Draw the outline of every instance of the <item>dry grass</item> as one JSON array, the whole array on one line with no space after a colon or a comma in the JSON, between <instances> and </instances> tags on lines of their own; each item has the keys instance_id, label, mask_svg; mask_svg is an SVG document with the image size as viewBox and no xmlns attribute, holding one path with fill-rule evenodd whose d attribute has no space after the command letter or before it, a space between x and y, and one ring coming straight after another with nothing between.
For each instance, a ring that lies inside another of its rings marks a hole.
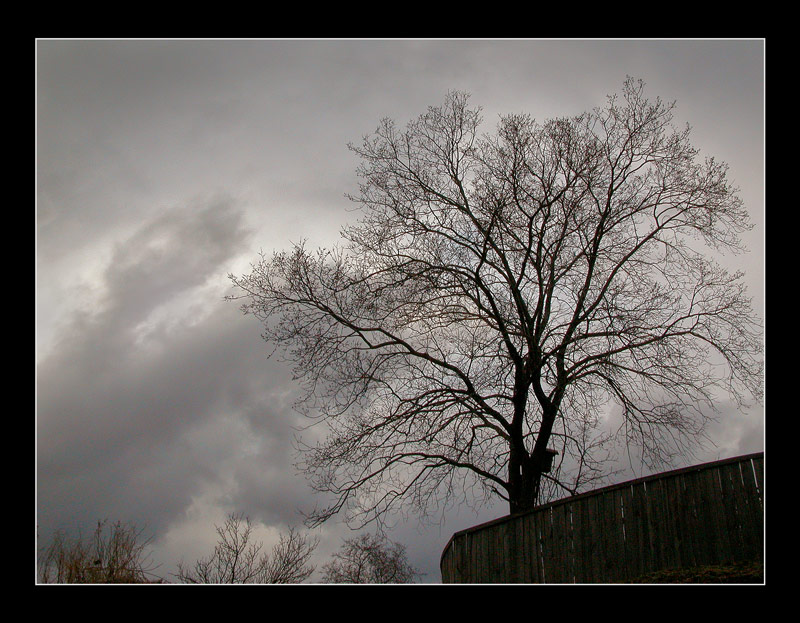
<instances>
[{"instance_id":1,"label":"dry grass","mask_svg":"<svg viewBox=\"0 0 800 623\"><path fill-rule=\"evenodd\" d=\"M630 583L665 584L764 584L764 576L763 563L759 561L748 561L729 564L667 570L646 574Z\"/></svg>"}]
</instances>

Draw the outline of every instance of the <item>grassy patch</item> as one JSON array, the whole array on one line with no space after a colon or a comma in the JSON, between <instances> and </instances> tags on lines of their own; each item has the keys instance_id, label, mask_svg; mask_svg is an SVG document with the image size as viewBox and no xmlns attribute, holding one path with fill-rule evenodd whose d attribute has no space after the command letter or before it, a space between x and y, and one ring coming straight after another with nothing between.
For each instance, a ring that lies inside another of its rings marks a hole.
<instances>
[{"instance_id":1,"label":"grassy patch","mask_svg":"<svg viewBox=\"0 0 800 623\"><path fill-rule=\"evenodd\" d=\"M738 562L729 564L664 570L647 574L632 581L631 583L657 583L716 584L746 584L755 583L760 584L764 582L763 562L757 561L750 561L748 562Z\"/></svg>"}]
</instances>

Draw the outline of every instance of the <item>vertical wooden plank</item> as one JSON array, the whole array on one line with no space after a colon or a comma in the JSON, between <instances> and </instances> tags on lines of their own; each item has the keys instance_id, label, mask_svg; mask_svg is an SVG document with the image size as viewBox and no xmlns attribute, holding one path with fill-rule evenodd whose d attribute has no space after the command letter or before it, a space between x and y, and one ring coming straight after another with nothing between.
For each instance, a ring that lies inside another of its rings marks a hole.
<instances>
[{"instance_id":1,"label":"vertical wooden plank","mask_svg":"<svg viewBox=\"0 0 800 623\"><path fill-rule=\"evenodd\" d=\"M560 572L560 583L572 583L574 582L571 552L572 547L571 538L572 527L571 526L571 518L570 503L557 505L554 510L558 518L557 524L559 529L558 545L558 561Z\"/></svg>"},{"instance_id":2,"label":"vertical wooden plank","mask_svg":"<svg viewBox=\"0 0 800 623\"><path fill-rule=\"evenodd\" d=\"M449 576L447 571L445 570L447 565L448 556L450 549L452 543L448 543L440 558L440 563L439 567L440 571L441 581L442 584L449 583L448 580Z\"/></svg>"},{"instance_id":3,"label":"vertical wooden plank","mask_svg":"<svg viewBox=\"0 0 800 623\"><path fill-rule=\"evenodd\" d=\"M563 533L563 556L562 560L563 574L563 582L573 584L576 580L575 536L573 512L574 505L567 503L561 505L560 508L564 530Z\"/></svg>"},{"instance_id":4,"label":"vertical wooden plank","mask_svg":"<svg viewBox=\"0 0 800 623\"><path fill-rule=\"evenodd\" d=\"M505 540L506 544L506 550L508 553L508 558L506 561L507 567L507 577L506 582L511 583L519 583L520 560L522 553L518 546L517 533L517 522L514 518L506 522Z\"/></svg>"},{"instance_id":5,"label":"vertical wooden plank","mask_svg":"<svg viewBox=\"0 0 800 623\"><path fill-rule=\"evenodd\" d=\"M457 583L461 582L460 573L460 569L462 566L459 556L460 556L462 541L460 540L452 540L450 548L447 567L448 583ZM443 582L445 581L443 577Z\"/></svg>"},{"instance_id":6,"label":"vertical wooden plank","mask_svg":"<svg viewBox=\"0 0 800 623\"><path fill-rule=\"evenodd\" d=\"M467 577L468 569L468 561L466 543L466 538L462 535L458 541L459 545L458 552L458 563L459 567L458 574L458 583L467 583L468 581Z\"/></svg>"},{"instance_id":7,"label":"vertical wooden plank","mask_svg":"<svg viewBox=\"0 0 800 623\"><path fill-rule=\"evenodd\" d=\"M650 503L650 490L645 481L635 488L637 496L637 500L640 505L640 525L641 539L640 544L642 549L643 567L643 573L647 573L653 570L656 566L656 553L655 551L652 527L653 522L651 518L652 510Z\"/></svg>"},{"instance_id":8,"label":"vertical wooden plank","mask_svg":"<svg viewBox=\"0 0 800 623\"><path fill-rule=\"evenodd\" d=\"M591 551L590 564L591 565L593 582L598 583L603 583L607 582L606 569L607 562L606 557L605 547L607 543L608 531L608 521L606 505L607 499L607 493L602 493L592 497L592 502L590 506L594 527L592 531L593 543L594 546Z\"/></svg>"},{"instance_id":9,"label":"vertical wooden plank","mask_svg":"<svg viewBox=\"0 0 800 623\"><path fill-rule=\"evenodd\" d=\"M454 536L450 543L449 556L450 561L449 568L449 583L461 583L461 570L463 566L461 555L463 544L463 540Z\"/></svg>"},{"instance_id":10,"label":"vertical wooden plank","mask_svg":"<svg viewBox=\"0 0 800 623\"><path fill-rule=\"evenodd\" d=\"M488 530L483 530L475 533L477 539L479 544L478 551L479 579L480 584L489 581L490 569L491 568L488 543L487 544L489 532Z\"/></svg>"},{"instance_id":11,"label":"vertical wooden plank","mask_svg":"<svg viewBox=\"0 0 800 623\"><path fill-rule=\"evenodd\" d=\"M480 583L486 583L491 582L491 572L493 565L490 544L490 540L492 533L492 529L483 529L478 534L480 541L480 552L479 556L480 568Z\"/></svg>"},{"instance_id":12,"label":"vertical wooden plank","mask_svg":"<svg viewBox=\"0 0 800 623\"><path fill-rule=\"evenodd\" d=\"M727 510L718 469L709 468L702 472L705 494L703 512L709 528L707 536L713 544L711 551L712 560L704 564L717 564L731 561L730 544L727 527Z\"/></svg>"},{"instance_id":13,"label":"vertical wooden plank","mask_svg":"<svg viewBox=\"0 0 800 623\"><path fill-rule=\"evenodd\" d=\"M455 543L455 539L453 537L447 545L445 550L442 555L440 564L441 580L442 584L454 582L453 577L451 563L452 563Z\"/></svg>"},{"instance_id":14,"label":"vertical wooden plank","mask_svg":"<svg viewBox=\"0 0 800 623\"><path fill-rule=\"evenodd\" d=\"M756 480L756 484L759 490L759 494L762 510L764 507L765 496L764 465L764 456L753 458L752 462Z\"/></svg>"},{"instance_id":15,"label":"vertical wooden plank","mask_svg":"<svg viewBox=\"0 0 800 623\"><path fill-rule=\"evenodd\" d=\"M597 516L596 548L593 554L593 573L595 582L609 583L610 570L614 564L612 553L613 549L613 509L612 505L613 497L608 491L595 496L595 505Z\"/></svg>"},{"instance_id":16,"label":"vertical wooden plank","mask_svg":"<svg viewBox=\"0 0 800 623\"><path fill-rule=\"evenodd\" d=\"M740 508L741 502L739 495L741 488L741 475L737 464L722 465L717 470L721 487L725 521L725 534L728 544L727 556L722 562L735 562L739 557L738 553L742 547L743 537L740 516Z\"/></svg>"},{"instance_id":17,"label":"vertical wooden plank","mask_svg":"<svg viewBox=\"0 0 800 623\"><path fill-rule=\"evenodd\" d=\"M530 555L526 530L526 525L522 517L519 517L514 520L515 527L516 545L519 551L517 577L517 581L521 583L531 582L527 571L530 564Z\"/></svg>"},{"instance_id":18,"label":"vertical wooden plank","mask_svg":"<svg viewBox=\"0 0 800 623\"><path fill-rule=\"evenodd\" d=\"M697 566L707 557L708 541L704 538L705 532L705 527L701 522L698 510L702 504L698 484L698 477L697 470L684 473L681 479L682 487L681 491L683 515L682 534L684 546L683 555L684 564L691 566Z\"/></svg>"},{"instance_id":19,"label":"vertical wooden plank","mask_svg":"<svg viewBox=\"0 0 800 623\"><path fill-rule=\"evenodd\" d=\"M697 566L697 534L696 503L694 487L694 472L688 470L676 482L678 486L676 493L680 507L681 553L682 564L688 566Z\"/></svg>"},{"instance_id":20,"label":"vertical wooden plank","mask_svg":"<svg viewBox=\"0 0 800 623\"><path fill-rule=\"evenodd\" d=\"M744 484L745 494L747 501L747 529L753 553L756 559L763 560L764 546L764 515L754 469L752 458L741 465Z\"/></svg>"},{"instance_id":21,"label":"vertical wooden plank","mask_svg":"<svg viewBox=\"0 0 800 623\"><path fill-rule=\"evenodd\" d=\"M627 486L622 491L625 521L625 542L627 581L633 580L644 574L649 567L650 552L647 535L646 506L645 491L642 483Z\"/></svg>"},{"instance_id":22,"label":"vertical wooden plank","mask_svg":"<svg viewBox=\"0 0 800 623\"><path fill-rule=\"evenodd\" d=\"M528 532L528 523L525 516L516 519L517 529L517 541L521 549L522 557L520 561L520 582L525 583L532 583L532 578L530 573L530 569L532 554L532 548L530 544L530 536Z\"/></svg>"},{"instance_id":23,"label":"vertical wooden plank","mask_svg":"<svg viewBox=\"0 0 800 623\"><path fill-rule=\"evenodd\" d=\"M539 511L529 515L529 520L531 528L530 533L532 538L533 552L532 564L530 570L532 578L531 581L535 583L546 583L546 578L544 571L543 549L544 537L544 524L547 516L545 511Z\"/></svg>"},{"instance_id":24,"label":"vertical wooden plank","mask_svg":"<svg viewBox=\"0 0 800 623\"><path fill-rule=\"evenodd\" d=\"M540 538L539 542L540 564L540 572L543 583L551 583L553 580L551 569L552 564L550 560L551 556L552 532L552 519L551 508L543 509L542 514L537 517Z\"/></svg>"},{"instance_id":25,"label":"vertical wooden plank","mask_svg":"<svg viewBox=\"0 0 800 623\"><path fill-rule=\"evenodd\" d=\"M598 556L600 545L600 537L602 520L598 506L599 496L589 496L580 500L581 512L581 551L579 561L581 568L581 581L585 583L592 583L601 582L601 566L598 562Z\"/></svg>"},{"instance_id":26,"label":"vertical wooden plank","mask_svg":"<svg viewBox=\"0 0 800 623\"><path fill-rule=\"evenodd\" d=\"M647 509L648 535L651 552L651 567L647 571L653 571L665 568L666 564L663 542L663 522L662 509L663 503L662 488L658 480L652 480L644 483L647 499Z\"/></svg>"},{"instance_id":27,"label":"vertical wooden plank","mask_svg":"<svg viewBox=\"0 0 800 623\"><path fill-rule=\"evenodd\" d=\"M552 508L548 508L543 512L542 521L540 527L542 538L541 544L542 554L542 574L544 578L544 582L549 584L556 583L560 581L557 556L557 528L553 525L556 520L553 516Z\"/></svg>"},{"instance_id":28,"label":"vertical wooden plank","mask_svg":"<svg viewBox=\"0 0 800 623\"><path fill-rule=\"evenodd\" d=\"M684 517L686 510L686 501L683 492L684 481L682 473L662 479L665 505L665 518L668 523L667 527L669 554L669 563L671 567L676 568L684 566L690 556L691 551L688 534Z\"/></svg>"},{"instance_id":29,"label":"vertical wooden plank","mask_svg":"<svg viewBox=\"0 0 800 623\"><path fill-rule=\"evenodd\" d=\"M534 564L532 559L533 553L533 546L532 542L533 536L530 532L531 527L531 523L529 519L529 514L517 517L516 522L518 527L517 538L522 554L522 558L520 562L520 582L525 583L531 583L534 581L531 571L531 565Z\"/></svg>"},{"instance_id":30,"label":"vertical wooden plank","mask_svg":"<svg viewBox=\"0 0 800 623\"><path fill-rule=\"evenodd\" d=\"M484 544L485 546L485 531L475 531L472 533L475 565L475 583L485 583L486 554Z\"/></svg>"},{"instance_id":31,"label":"vertical wooden plank","mask_svg":"<svg viewBox=\"0 0 800 623\"><path fill-rule=\"evenodd\" d=\"M465 547L465 541L463 536L458 538L455 544L457 546L455 550L456 555L454 561L457 566L455 570L454 581L460 583L464 583L465 581L466 566Z\"/></svg>"},{"instance_id":32,"label":"vertical wooden plank","mask_svg":"<svg viewBox=\"0 0 800 623\"><path fill-rule=\"evenodd\" d=\"M509 581L511 547L506 537L507 531L507 527L505 522L500 522L495 527L495 536L494 543L495 551L491 554L496 565L493 574L493 582L498 583L508 583Z\"/></svg>"},{"instance_id":33,"label":"vertical wooden plank","mask_svg":"<svg viewBox=\"0 0 800 623\"><path fill-rule=\"evenodd\" d=\"M605 493L604 506L604 526L603 543L604 583L614 583L622 581L626 575L625 568L625 558L624 527L622 515L622 494L618 488Z\"/></svg>"},{"instance_id":34,"label":"vertical wooden plank","mask_svg":"<svg viewBox=\"0 0 800 623\"><path fill-rule=\"evenodd\" d=\"M562 507L555 506L550 509L550 516L549 557L548 575L547 584L563 584L566 580L564 569L564 524Z\"/></svg>"},{"instance_id":35,"label":"vertical wooden plank","mask_svg":"<svg viewBox=\"0 0 800 623\"><path fill-rule=\"evenodd\" d=\"M581 551L579 560L582 582L587 583L597 582L597 567L595 558L598 545L599 527L598 523L597 500L597 496L590 496L580 500L581 514Z\"/></svg>"},{"instance_id":36,"label":"vertical wooden plank","mask_svg":"<svg viewBox=\"0 0 800 623\"><path fill-rule=\"evenodd\" d=\"M534 549L535 556L531 568L532 582L537 583L545 583L543 552L545 535L543 534L544 526L545 511L539 511L528 515L529 521L531 525L531 535L535 538Z\"/></svg>"},{"instance_id":37,"label":"vertical wooden plank","mask_svg":"<svg viewBox=\"0 0 800 623\"><path fill-rule=\"evenodd\" d=\"M483 583L489 583L494 582L494 574L496 567L495 558L495 554L493 546L495 531L494 526L483 531L483 541L482 545L483 557Z\"/></svg>"},{"instance_id":38,"label":"vertical wooden plank","mask_svg":"<svg viewBox=\"0 0 800 623\"><path fill-rule=\"evenodd\" d=\"M472 580L470 576L471 570L471 564L469 552L468 535L462 535L461 540L461 553L460 560L462 565L461 570L461 583L468 583Z\"/></svg>"},{"instance_id":39,"label":"vertical wooden plank","mask_svg":"<svg viewBox=\"0 0 800 623\"><path fill-rule=\"evenodd\" d=\"M763 560L764 540L764 517L753 459L742 462L741 467L744 491L746 502L746 532L753 559Z\"/></svg>"},{"instance_id":40,"label":"vertical wooden plank","mask_svg":"<svg viewBox=\"0 0 800 623\"><path fill-rule=\"evenodd\" d=\"M461 536L454 540L454 544L456 547L454 551L456 555L454 561L455 564L453 580L456 583L465 583L466 567L465 547L464 538Z\"/></svg>"},{"instance_id":41,"label":"vertical wooden plank","mask_svg":"<svg viewBox=\"0 0 800 623\"><path fill-rule=\"evenodd\" d=\"M528 513L517 520L520 527L520 532L524 557L522 568L521 581L525 583L536 583L536 554L535 550L536 546L535 520L532 513Z\"/></svg>"},{"instance_id":42,"label":"vertical wooden plank","mask_svg":"<svg viewBox=\"0 0 800 623\"><path fill-rule=\"evenodd\" d=\"M448 576L448 583L460 583L461 579L460 572L463 567L463 563L461 559L462 543L463 545L461 538L457 541L452 541L448 559L448 568L447 572Z\"/></svg>"},{"instance_id":43,"label":"vertical wooden plank","mask_svg":"<svg viewBox=\"0 0 800 623\"><path fill-rule=\"evenodd\" d=\"M505 541L505 526L504 522L499 522L491 528L492 535L490 556L493 563L493 567L491 575L493 583L507 583L506 573L509 550Z\"/></svg>"},{"instance_id":44,"label":"vertical wooden plank","mask_svg":"<svg viewBox=\"0 0 800 623\"><path fill-rule=\"evenodd\" d=\"M468 583L476 583L480 581L479 573L480 574L476 539L474 531L466 534L468 544L469 564L469 576Z\"/></svg>"},{"instance_id":45,"label":"vertical wooden plank","mask_svg":"<svg viewBox=\"0 0 800 623\"><path fill-rule=\"evenodd\" d=\"M588 521L586 514L587 509L584 503L585 498L577 500L571 504L570 520L571 524L571 572L573 581L577 583L586 583L590 581L585 563L587 541L586 536Z\"/></svg>"},{"instance_id":46,"label":"vertical wooden plank","mask_svg":"<svg viewBox=\"0 0 800 623\"><path fill-rule=\"evenodd\" d=\"M626 581L628 574L625 535L625 527L623 501L623 495L624 489L615 489L615 514L618 525L618 538L617 555L619 559L619 572L614 582L622 582Z\"/></svg>"},{"instance_id":47,"label":"vertical wooden plank","mask_svg":"<svg viewBox=\"0 0 800 623\"><path fill-rule=\"evenodd\" d=\"M484 583L490 583L495 581L494 575L496 570L496 559L495 552L493 547L496 533L496 528L493 526L483 530L483 545Z\"/></svg>"},{"instance_id":48,"label":"vertical wooden plank","mask_svg":"<svg viewBox=\"0 0 800 623\"><path fill-rule=\"evenodd\" d=\"M734 485L734 494L737 510L738 526L739 550L735 553L737 560L753 560L757 558L759 549L759 544L753 529L753 521L750 507L751 503L748 486L748 481L745 475L746 468L751 470L749 463L741 461L731 465L731 478Z\"/></svg>"},{"instance_id":49,"label":"vertical wooden plank","mask_svg":"<svg viewBox=\"0 0 800 623\"><path fill-rule=\"evenodd\" d=\"M562 534L561 514L554 507L550 509L549 515L550 525L549 523L548 550L546 573L548 578L547 582L551 584L556 583L563 583L562 563L561 558L563 553L561 540Z\"/></svg>"},{"instance_id":50,"label":"vertical wooden plank","mask_svg":"<svg viewBox=\"0 0 800 623\"><path fill-rule=\"evenodd\" d=\"M451 540L442 558L441 569L441 580L442 584L454 582L454 577L452 564L455 547L455 542Z\"/></svg>"},{"instance_id":51,"label":"vertical wooden plank","mask_svg":"<svg viewBox=\"0 0 800 623\"><path fill-rule=\"evenodd\" d=\"M477 548L478 552L479 582L482 583L486 583L489 579L491 565L490 562L490 554L487 540L488 542L489 531L484 529L475 533L476 538L478 541L479 547Z\"/></svg>"},{"instance_id":52,"label":"vertical wooden plank","mask_svg":"<svg viewBox=\"0 0 800 623\"><path fill-rule=\"evenodd\" d=\"M649 481L644 484L644 489L646 493L646 514L648 539L651 557L648 572L662 568L663 563L662 546L660 541L661 533L661 503L660 488L656 481Z\"/></svg>"},{"instance_id":53,"label":"vertical wooden plank","mask_svg":"<svg viewBox=\"0 0 800 623\"><path fill-rule=\"evenodd\" d=\"M500 527L499 544L498 546L499 550L498 556L501 556L503 565L501 583L514 583L514 571L516 564L516 552L513 539L513 530L509 522L503 522Z\"/></svg>"},{"instance_id":54,"label":"vertical wooden plank","mask_svg":"<svg viewBox=\"0 0 800 623\"><path fill-rule=\"evenodd\" d=\"M533 513L529 513L518 520L521 531L522 545L525 557L522 568L522 582L527 583L536 583L536 575L535 571L537 562L535 556L536 543L535 524L533 517Z\"/></svg>"},{"instance_id":55,"label":"vertical wooden plank","mask_svg":"<svg viewBox=\"0 0 800 623\"><path fill-rule=\"evenodd\" d=\"M468 536L464 534L461 539L461 553L460 557L461 567L461 583L467 583L471 582L471 566Z\"/></svg>"},{"instance_id":56,"label":"vertical wooden plank","mask_svg":"<svg viewBox=\"0 0 800 623\"><path fill-rule=\"evenodd\" d=\"M664 478L656 480L660 504L659 508L658 543L659 541L663 568L673 569L681 566L680 554L681 542L681 537L679 526L678 514L675 506L677 498L674 485L675 478Z\"/></svg>"},{"instance_id":57,"label":"vertical wooden plank","mask_svg":"<svg viewBox=\"0 0 800 623\"><path fill-rule=\"evenodd\" d=\"M732 541L732 554L735 560L751 560L756 559L761 555L762 547L762 542L759 513L753 507L759 507L753 486L754 480L752 466L748 460L723 466L721 470L725 484L729 487L728 491L733 510L731 519Z\"/></svg>"},{"instance_id":58,"label":"vertical wooden plank","mask_svg":"<svg viewBox=\"0 0 800 623\"><path fill-rule=\"evenodd\" d=\"M563 551L562 561L563 575L563 583L575 583L574 529L572 511L572 506L569 502L559 506L562 517L563 531L562 543Z\"/></svg>"},{"instance_id":59,"label":"vertical wooden plank","mask_svg":"<svg viewBox=\"0 0 800 623\"><path fill-rule=\"evenodd\" d=\"M628 485L621 490L624 520L625 538L625 555L626 581L631 581L642 575L645 551L642 544L641 519L642 510L635 493L633 485Z\"/></svg>"},{"instance_id":60,"label":"vertical wooden plank","mask_svg":"<svg viewBox=\"0 0 800 623\"><path fill-rule=\"evenodd\" d=\"M629 541L630 537L628 523L628 487L623 487L617 490L620 518L622 536L622 540L620 545L621 573L616 581L621 582L629 582L632 578L632 570L630 564L630 545Z\"/></svg>"},{"instance_id":61,"label":"vertical wooden plank","mask_svg":"<svg viewBox=\"0 0 800 623\"><path fill-rule=\"evenodd\" d=\"M453 583L463 583L463 573L465 564L464 561L464 540L461 536L457 538L454 538L452 545L453 563L454 563L450 570L453 572L452 579Z\"/></svg>"},{"instance_id":62,"label":"vertical wooden plank","mask_svg":"<svg viewBox=\"0 0 800 623\"><path fill-rule=\"evenodd\" d=\"M533 583L533 578L531 571L532 560L533 550L532 539L533 535L530 532L530 522L527 515L519 517L515 520L517 526L517 537L522 556L520 571L520 581L524 583Z\"/></svg>"}]
</instances>

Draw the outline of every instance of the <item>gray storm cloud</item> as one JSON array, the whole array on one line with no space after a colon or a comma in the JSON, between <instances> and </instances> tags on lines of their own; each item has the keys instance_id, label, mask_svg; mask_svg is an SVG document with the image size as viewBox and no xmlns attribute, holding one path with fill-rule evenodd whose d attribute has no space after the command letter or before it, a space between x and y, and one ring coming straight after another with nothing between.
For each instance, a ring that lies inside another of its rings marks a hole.
<instances>
[{"instance_id":1,"label":"gray storm cloud","mask_svg":"<svg viewBox=\"0 0 800 623\"><path fill-rule=\"evenodd\" d=\"M311 247L335 244L341 224L356 217L344 195L357 189L356 158L346 149L388 116L402 126L456 88L472 93L471 102L483 108L484 130L493 132L500 114L529 113L538 119L581 113L618 88L627 74L645 79L648 94L677 100L678 121L690 123L702 153L727 161L757 226L747 241L753 253L730 261L746 270L757 310L763 308L763 183L764 43L759 41L402 41L112 41L46 40L37 42L37 360L36 383L37 520L43 541L54 528L91 530L97 519L133 521L167 541L170 556L199 539L201 526L214 542L213 522L229 511L243 512L277 530L299 522L298 511L320 502L294 468L292 440L305 421L291 408L296 391L289 370L269 354L257 321L223 299L230 291L227 273L243 274L261 247L268 253L307 237ZM438 582L438 556L452 533L500 515L505 509L443 509L443 525L426 531L400 519L392 538L404 542L428 581ZM731 405L720 405L719 420L708 429L712 444L698 462L763 448L764 410L738 411ZM337 524L328 526L319 551L330 552L350 530Z\"/></svg>"},{"instance_id":2,"label":"gray storm cloud","mask_svg":"<svg viewBox=\"0 0 800 623\"><path fill-rule=\"evenodd\" d=\"M228 202L216 201L163 213L117 245L98 285L104 295L96 310L78 311L62 332L60 343L38 366L38 482L40 498L57 501L39 516L43 528L58 520L85 523L101 517L129 517L132 501L140 522L147 523L185 507L202 486L226 471L235 480L244 482L237 495L252 495L281 515L281 508L294 509L298 500L273 499L291 492L294 486L279 484L269 491L275 480L287 477L290 424L274 425L279 416L291 413L291 403L280 383L286 380L283 372L266 362L256 326L242 320L236 307L223 301L220 276L224 278L226 263L241 250L248 236L240 212ZM158 317L159 309L172 304L181 299L180 312ZM71 508L66 517L58 514Z\"/></svg>"}]
</instances>

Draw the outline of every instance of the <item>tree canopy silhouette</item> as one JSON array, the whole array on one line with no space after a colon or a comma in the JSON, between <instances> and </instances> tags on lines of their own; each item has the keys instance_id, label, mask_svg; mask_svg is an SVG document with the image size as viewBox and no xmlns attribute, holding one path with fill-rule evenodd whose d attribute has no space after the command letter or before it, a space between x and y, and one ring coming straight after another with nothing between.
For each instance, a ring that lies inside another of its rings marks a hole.
<instances>
[{"instance_id":1,"label":"tree canopy silhouette","mask_svg":"<svg viewBox=\"0 0 800 623\"><path fill-rule=\"evenodd\" d=\"M332 560L323 565L322 583L379 584L405 584L412 583L424 575L408 562L405 545L388 540L385 536L379 535L362 534L361 536L345 539L339 550L333 553Z\"/></svg>"},{"instance_id":2,"label":"tree canopy silhouette","mask_svg":"<svg viewBox=\"0 0 800 623\"><path fill-rule=\"evenodd\" d=\"M580 115L537 122L522 113L501 117L495 133L480 135L481 110L469 107L467 94L454 92L402 130L388 119L351 150L360 156L359 221L343 229L341 246L311 251L301 242L291 250L260 257L246 276L230 276L246 311L263 321L264 337L288 357L305 391L303 405L327 426L325 439L304 448L302 465L316 490L330 494L330 504L312 514L312 524L343 511L351 521L368 522L407 499L421 511L463 495L479 501L500 495L513 513L530 508L550 496L573 492L602 473L603 444L615 437L640 448L644 460L657 464L692 445L701 434L715 400L723 393L740 402L762 398L761 329L739 275L726 272L713 257L717 251L743 251L739 234L750 227L747 213L721 162L701 158L689 141L690 129L673 126L673 105L645 98L643 82L628 78L620 95L610 96L605 106ZM623 425L606 431L601 415L615 404Z\"/></svg>"},{"instance_id":3,"label":"tree canopy silhouette","mask_svg":"<svg viewBox=\"0 0 800 623\"><path fill-rule=\"evenodd\" d=\"M282 534L270 553L263 551L263 542L253 540L253 527L249 518L238 513L230 513L222 526L215 526L219 539L211 555L206 558L198 560L191 567L179 562L177 577L182 583L195 584L290 584L301 583L311 575L316 568L308 562L318 544L318 539L312 539L290 527L288 533Z\"/></svg>"}]
</instances>

